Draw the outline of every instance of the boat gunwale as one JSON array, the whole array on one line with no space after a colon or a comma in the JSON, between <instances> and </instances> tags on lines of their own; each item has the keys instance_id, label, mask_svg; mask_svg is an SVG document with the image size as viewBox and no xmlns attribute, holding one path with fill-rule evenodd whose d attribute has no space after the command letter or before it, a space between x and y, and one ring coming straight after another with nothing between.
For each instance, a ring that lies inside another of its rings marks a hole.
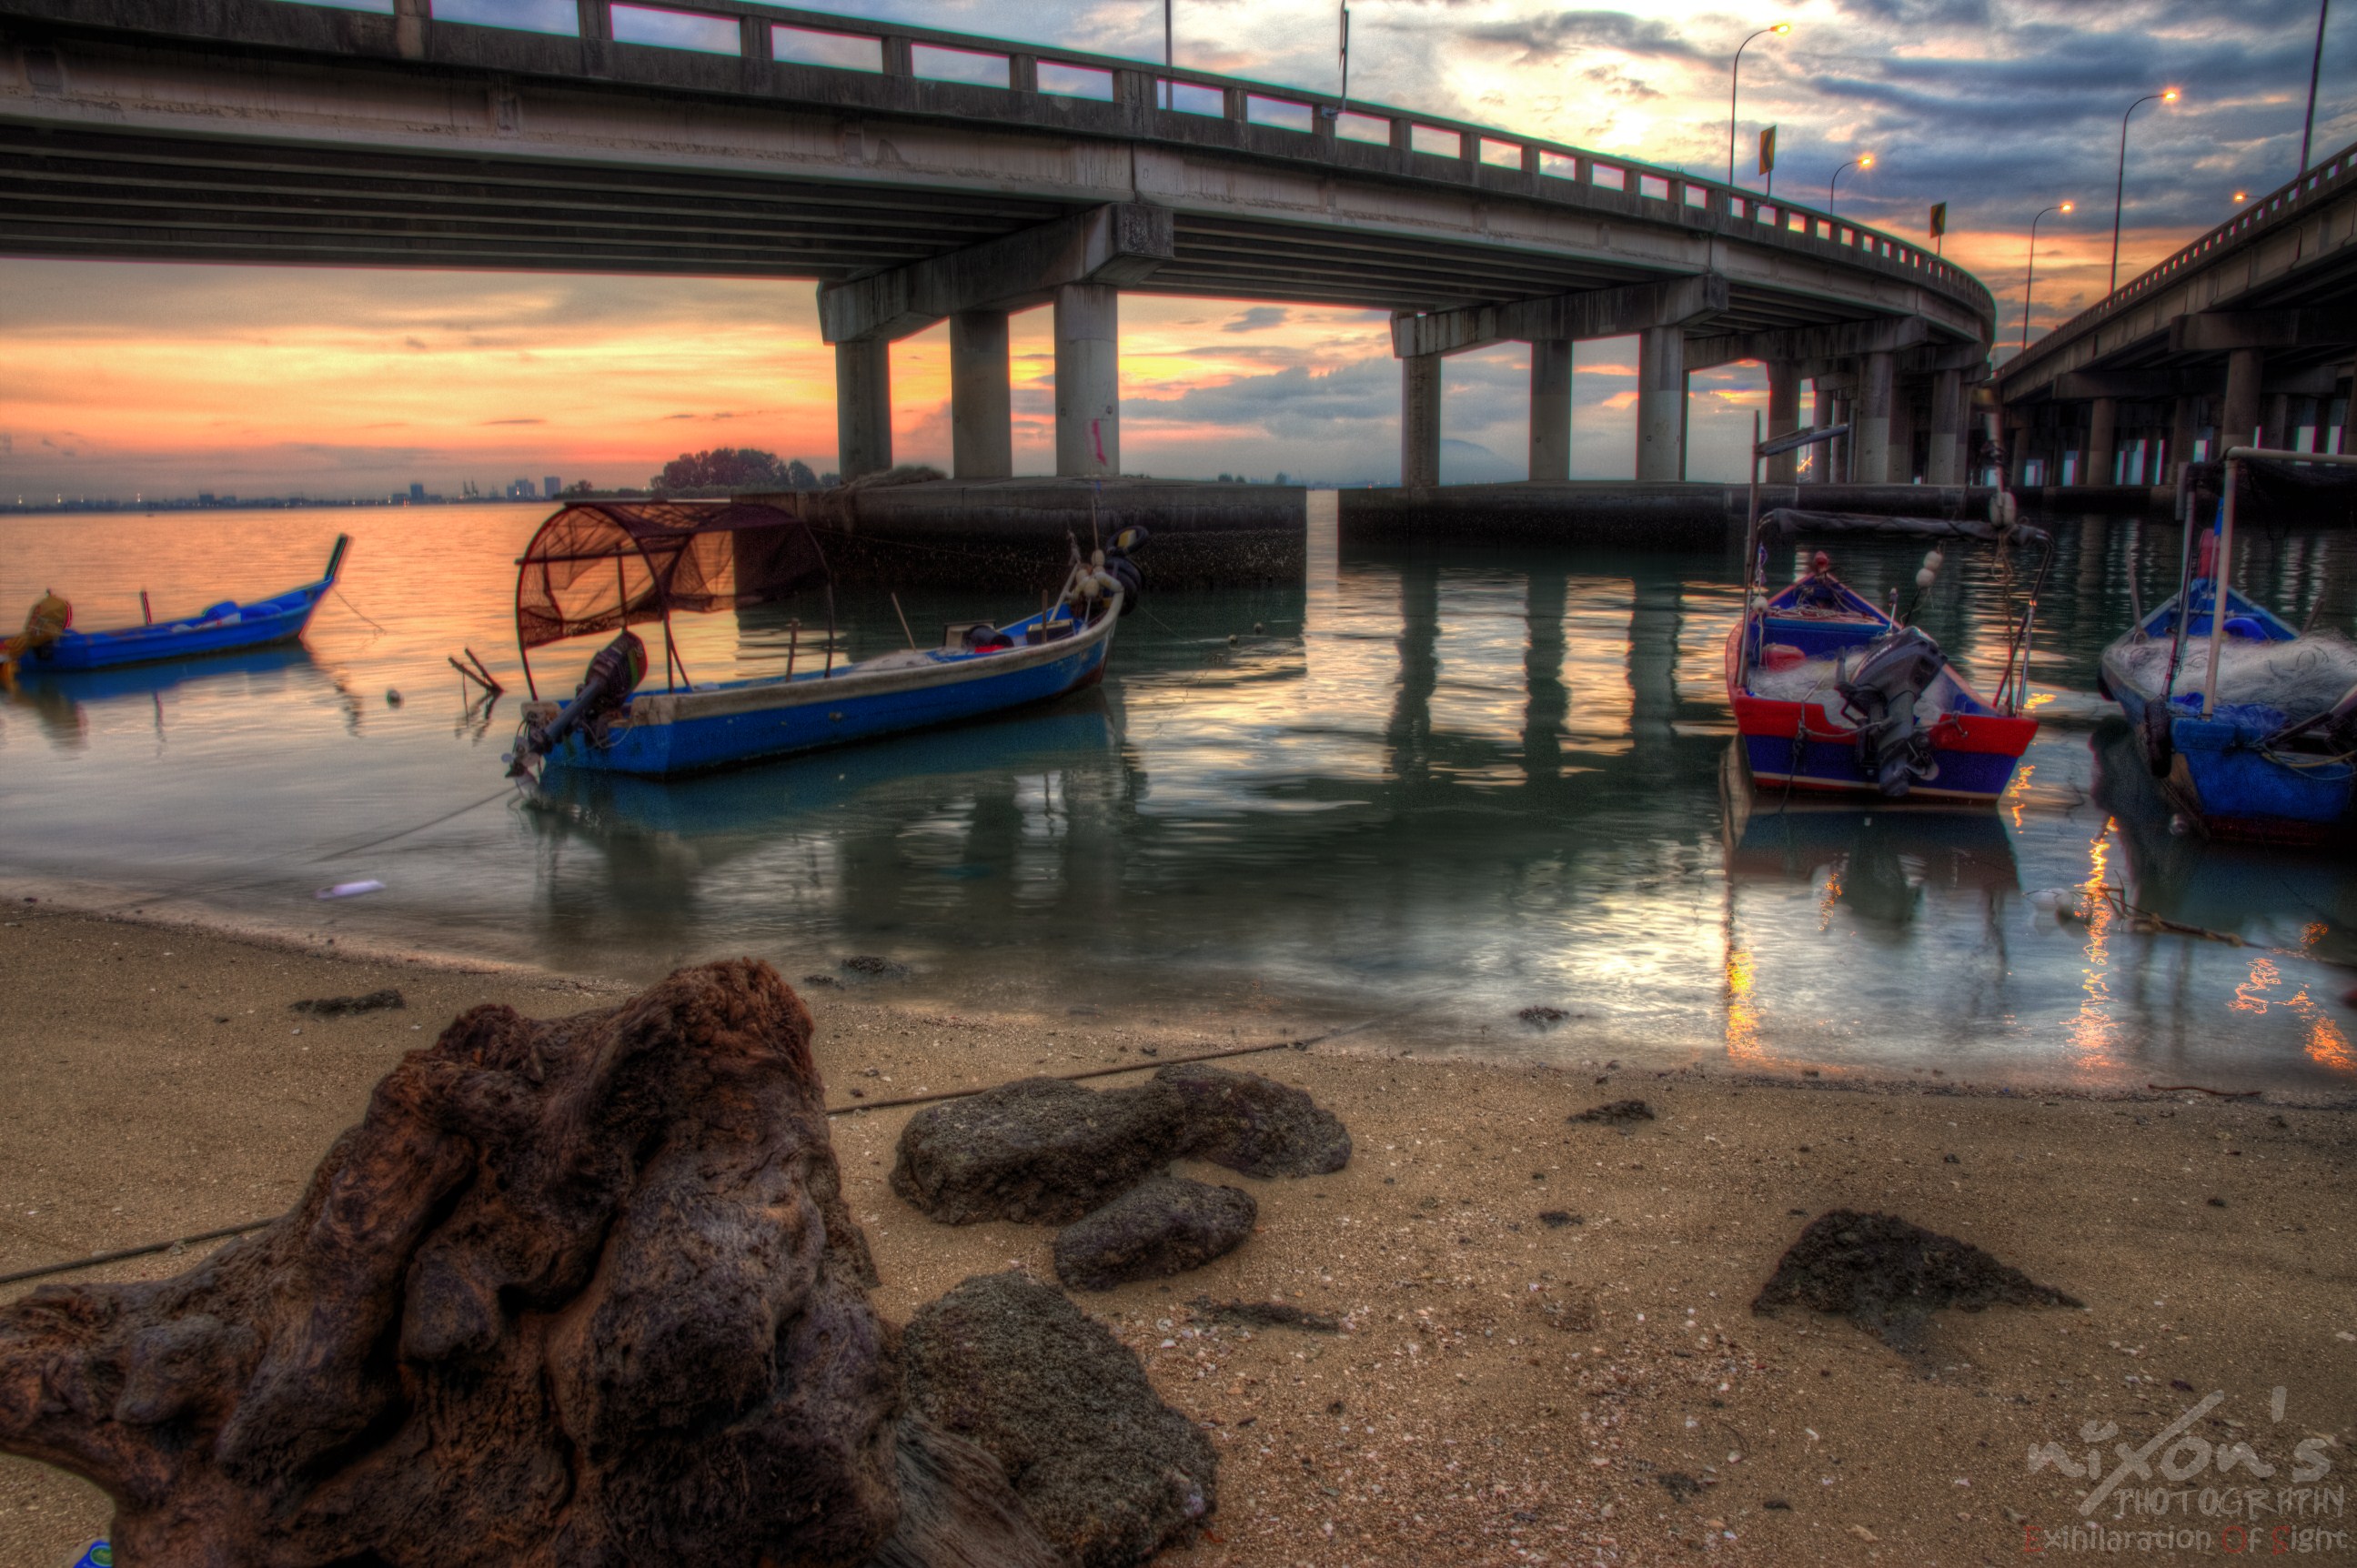
<instances>
[{"instance_id":1,"label":"boat gunwale","mask_svg":"<svg viewBox=\"0 0 2357 1568\"><path fill-rule=\"evenodd\" d=\"M757 677L700 690L635 693L612 725L634 729L894 694L904 691L951 686L1018 674L1110 639L1123 604L1117 590L1103 614L1073 635L1031 645L959 655L940 661L864 671L856 663L834 675L813 672ZM562 709L560 700L535 699L525 706L525 716ZM1013 624L1017 628L1036 623L1035 617Z\"/></svg>"}]
</instances>

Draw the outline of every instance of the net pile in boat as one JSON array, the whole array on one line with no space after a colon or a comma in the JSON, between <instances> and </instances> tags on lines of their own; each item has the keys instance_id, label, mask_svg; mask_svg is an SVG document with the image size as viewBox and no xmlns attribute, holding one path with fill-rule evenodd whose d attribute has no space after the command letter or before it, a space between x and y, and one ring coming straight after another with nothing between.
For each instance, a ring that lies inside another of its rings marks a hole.
<instances>
[{"instance_id":1,"label":"net pile in boat","mask_svg":"<svg viewBox=\"0 0 2357 1568\"><path fill-rule=\"evenodd\" d=\"M2217 699L2221 704L2270 708L2287 717L2302 717L2330 708L2357 682L2357 644L2336 635L2310 635L2284 643L2227 638L2220 651ZM2171 653L2169 638L2127 640L2115 647L2114 656L2126 678L2141 692L2157 693L2163 683ZM2172 691L2179 701L2203 693L2209 663L2210 638L2188 637Z\"/></svg>"},{"instance_id":2,"label":"net pile in boat","mask_svg":"<svg viewBox=\"0 0 2357 1568\"><path fill-rule=\"evenodd\" d=\"M1841 674L1837 659L1806 659L1777 668L1756 666L1748 673L1747 685L1751 694L1766 699L1820 703L1829 717L1839 717L1844 701L1838 689ZM1944 671L1918 699L1916 715L1920 725L1934 725L1950 710L1942 700L1950 682Z\"/></svg>"}]
</instances>

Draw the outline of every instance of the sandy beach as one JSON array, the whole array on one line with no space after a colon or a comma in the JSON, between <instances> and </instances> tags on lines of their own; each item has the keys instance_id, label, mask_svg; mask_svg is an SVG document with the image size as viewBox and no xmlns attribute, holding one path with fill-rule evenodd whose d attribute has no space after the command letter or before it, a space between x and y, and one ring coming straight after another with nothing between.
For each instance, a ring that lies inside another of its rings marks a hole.
<instances>
[{"instance_id":1,"label":"sandy beach","mask_svg":"<svg viewBox=\"0 0 2357 1568\"><path fill-rule=\"evenodd\" d=\"M1973 1563L2126 1531L2110 1550L2141 1562L2210 1561L2247 1527L2276 1554L2347 1560L2357 1531L2345 1509L2357 1395L2357 1256L2349 1208L2357 1139L2349 1104L2173 1092L2103 1099L2055 1085L1958 1086L1929 1075L1893 1084L1623 1069L1565 1037L1553 1068L1417 1057L1414 1041L1370 1032L1228 1063L1302 1086L1348 1122L1356 1156L1333 1176L1257 1182L1207 1166L1184 1173L1249 1187L1260 1204L1260 1230L1242 1250L1190 1275L1077 1298L1141 1353L1163 1398L1210 1431L1222 1458L1218 1512L1165 1563L1197 1565L1725 1562ZM385 957L70 911L9 896L0 950L0 1273L265 1217L283 1209L384 1070L477 1002L561 1015L625 994L619 982ZM1018 1265L1052 1280L1047 1228L935 1225L893 1197L885 1180L908 1109L860 1110L865 1102L1178 1058L1309 1030L1294 1018L1024 1015L913 1003L885 982L806 987L850 1197L884 1274L878 1303L896 1320L970 1274ZM1896 1348L1845 1319L1749 1305L1808 1219L1837 1208L1889 1212L1974 1243L2086 1305L1940 1313L1921 1341ZM104 1497L60 1472L0 1458L0 1564L60 1568L107 1524ZM1340 1320L1338 1333L1236 1325L1198 1304L1284 1301ZM188 1266L200 1247L64 1275L64 1282L156 1277ZM290 1011L291 1003L393 989L406 1005L333 1018ZM2147 1459L2154 1477L2105 1481L2123 1461L2214 1392L2222 1396ZM1639 1098L1655 1116L1626 1126L1568 1120L1600 1103ZM2218 1469L2238 1442L2266 1468Z\"/></svg>"}]
</instances>

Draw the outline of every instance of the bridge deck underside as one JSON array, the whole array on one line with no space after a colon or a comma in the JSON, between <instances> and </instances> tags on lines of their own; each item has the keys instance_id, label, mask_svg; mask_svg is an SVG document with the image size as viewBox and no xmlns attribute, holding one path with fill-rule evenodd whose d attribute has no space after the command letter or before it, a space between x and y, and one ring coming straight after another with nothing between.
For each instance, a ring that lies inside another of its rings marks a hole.
<instances>
[{"instance_id":1,"label":"bridge deck underside","mask_svg":"<svg viewBox=\"0 0 2357 1568\"><path fill-rule=\"evenodd\" d=\"M841 282L1046 222L1085 205L993 193L715 174L542 159L437 156L299 144L0 124L0 252L17 255L193 262L723 275ZM1618 286L1665 275L1625 262L1448 240L1428 234L1179 213L1174 255L1137 291L1419 311ZM1737 285L1712 333L1806 326L1856 316L1856 306Z\"/></svg>"}]
</instances>

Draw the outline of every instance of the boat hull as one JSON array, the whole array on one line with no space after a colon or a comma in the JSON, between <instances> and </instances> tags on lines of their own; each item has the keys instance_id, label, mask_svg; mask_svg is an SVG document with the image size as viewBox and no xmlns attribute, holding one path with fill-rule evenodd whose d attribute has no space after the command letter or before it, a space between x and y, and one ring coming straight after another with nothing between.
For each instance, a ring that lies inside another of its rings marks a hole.
<instances>
[{"instance_id":1,"label":"boat hull","mask_svg":"<svg viewBox=\"0 0 2357 1568\"><path fill-rule=\"evenodd\" d=\"M2271 757L2260 748L2263 727L2223 717L2178 714L2169 720L2172 757L2163 785L2176 808L2214 836L2249 841L2301 843L2343 843L2357 826L2357 770L2345 762L2297 768ZM2107 650L2104 661L2106 684L2140 736L2148 708L2156 697L2135 685Z\"/></svg>"},{"instance_id":2,"label":"boat hull","mask_svg":"<svg viewBox=\"0 0 2357 1568\"><path fill-rule=\"evenodd\" d=\"M2306 757L2298 767L2266 751L2263 744L2287 718L2270 707L2220 703L2206 719L2186 697L2187 678L2181 674L2169 724L2170 757L2162 786L2174 807L2212 836L2246 841L2345 845L2357 823L2357 767L2319 757ZM2157 686L2147 688L2125 651L2137 639L2157 639L2174 633L2177 599L2174 596L2149 613L2136 629L2106 648L2102 659L2102 685L2126 714L2141 741L2152 706L2162 700ZM2287 643L2298 636L2287 623L2231 586L2226 591L2225 616L2256 622L2266 641ZM2215 600L2202 597L2208 580L2196 578L2190 614L2194 628L2214 623Z\"/></svg>"},{"instance_id":3,"label":"boat hull","mask_svg":"<svg viewBox=\"0 0 2357 1568\"><path fill-rule=\"evenodd\" d=\"M349 540L339 536L323 579L266 599L233 605L231 614L217 617L189 617L150 625L86 632L68 629L50 644L27 651L23 661L27 670L70 673L248 651L293 641L303 635L320 601L334 585Z\"/></svg>"},{"instance_id":4,"label":"boat hull","mask_svg":"<svg viewBox=\"0 0 2357 1568\"><path fill-rule=\"evenodd\" d=\"M974 720L1053 699L1101 681L1113 636L1112 616L1069 639L975 658L875 671L857 666L832 676L807 674L673 693L644 692L633 697L619 720L597 734L577 730L549 754L544 766L552 769L665 778L708 771L920 729ZM543 703L526 708L526 721L553 718L557 705Z\"/></svg>"},{"instance_id":5,"label":"boat hull","mask_svg":"<svg viewBox=\"0 0 2357 1568\"><path fill-rule=\"evenodd\" d=\"M1756 787L1887 800L1875 778L1864 769L1853 730L1831 718L1823 703L1759 697L1742 688L1742 626L1729 634L1727 649L1729 697L1747 764ZM1984 804L1996 801L2010 784L2016 766L2036 734L2036 720L1987 714L1951 714L1929 734L1934 773L1912 784L1904 800L1956 804Z\"/></svg>"}]
</instances>

